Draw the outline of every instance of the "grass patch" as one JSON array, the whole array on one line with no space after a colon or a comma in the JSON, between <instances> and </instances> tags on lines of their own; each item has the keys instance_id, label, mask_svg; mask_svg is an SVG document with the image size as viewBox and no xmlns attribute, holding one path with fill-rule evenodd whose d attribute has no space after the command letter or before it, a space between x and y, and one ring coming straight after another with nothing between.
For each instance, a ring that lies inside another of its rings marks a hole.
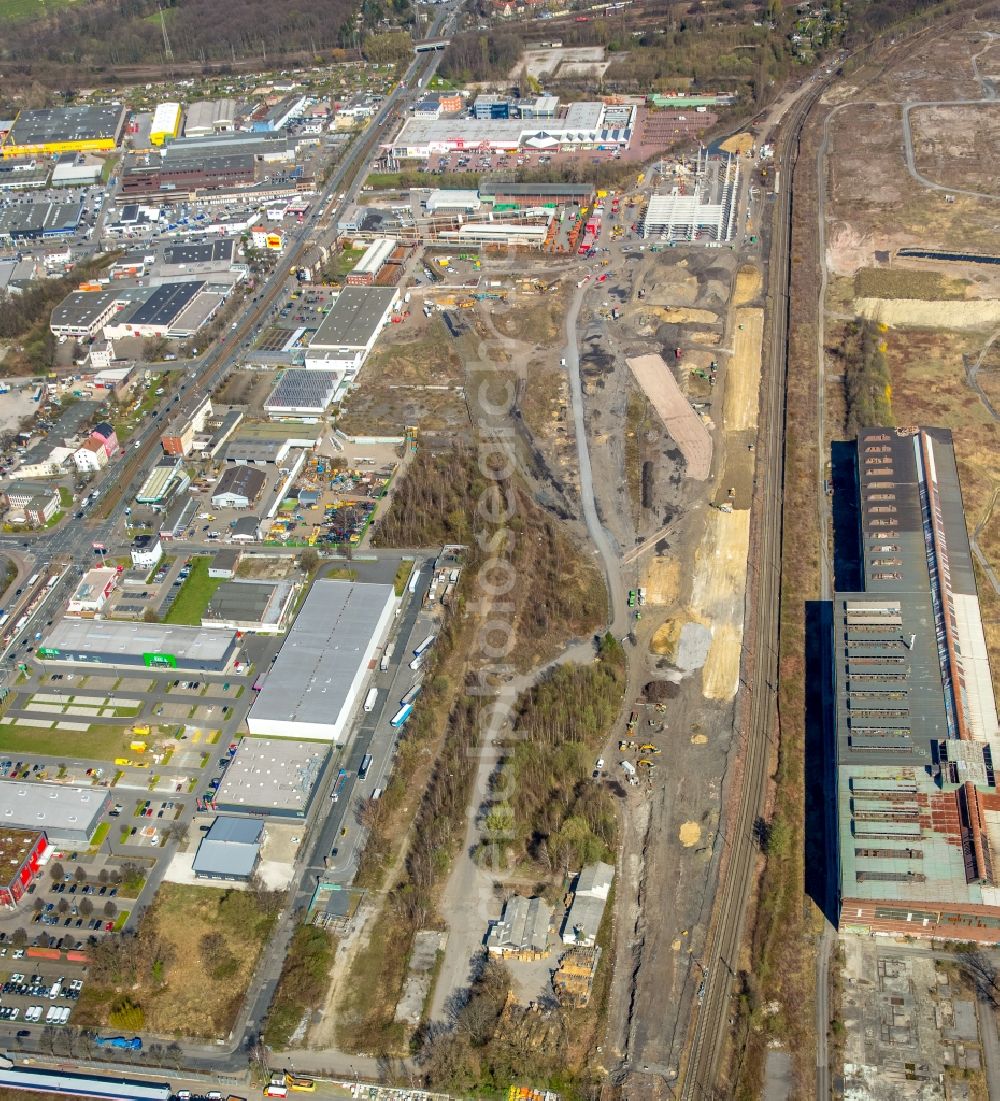
<instances>
[{"instance_id":1,"label":"grass patch","mask_svg":"<svg viewBox=\"0 0 1000 1101\"><path fill-rule=\"evenodd\" d=\"M937 272L899 268L861 268L854 275L854 297L905 299L916 299L928 301L954 300L966 300L966 288L970 285L967 281L949 278Z\"/></svg>"},{"instance_id":2,"label":"grass patch","mask_svg":"<svg viewBox=\"0 0 1000 1101\"><path fill-rule=\"evenodd\" d=\"M28 22L48 17L54 9L69 5L69 0L47 0L45 7L36 0L0 0L0 23L4 23L17 21Z\"/></svg>"},{"instance_id":3,"label":"grass patch","mask_svg":"<svg viewBox=\"0 0 1000 1101\"><path fill-rule=\"evenodd\" d=\"M65 510L71 508L74 500L72 492L67 488L61 485L58 490L59 494L61 507Z\"/></svg>"},{"instance_id":4,"label":"grass patch","mask_svg":"<svg viewBox=\"0 0 1000 1101\"><path fill-rule=\"evenodd\" d=\"M130 915L131 911L129 910L125 910L120 912L119 913L114 923L113 931L117 933L121 932Z\"/></svg>"},{"instance_id":5,"label":"grass patch","mask_svg":"<svg viewBox=\"0 0 1000 1101\"><path fill-rule=\"evenodd\" d=\"M479 173L453 173L433 174L412 169L393 173L370 173L364 182L375 190L406 190L416 187L433 187L445 189L459 189L478 190L480 178Z\"/></svg>"},{"instance_id":6,"label":"grass patch","mask_svg":"<svg viewBox=\"0 0 1000 1101\"><path fill-rule=\"evenodd\" d=\"M396 597L401 597L405 591L414 566L413 561L402 561L397 568L394 579L394 589Z\"/></svg>"},{"instance_id":7,"label":"grass patch","mask_svg":"<svg viewBox=\"0 0 1000 1101\"><path fill-rule=\"evenodd\" d=\"M131 735L119 729L95 725L87 732L67 730L0 725L0 751L15 753L36 753L49 756L60 756L110 762L126 754Z\"/></svg>"},{"instance_id":8,"label":"grass patch","mask_svg":"<svg viewBox=\"0 0 1000 1101\"><path fill-rule=\"evenodd\" d=\"M319 1007L325 994L336 950L336 941L326 930L313 925L300 925L295 932L268 1015L264 1031L265 1043L274 1048L285 1048L307 1012Z\"/></svg>"},{"instance_id":9,"label":"grass patch","mask_svg":"<svg viewBox=\"0 0 1000 1101\"><path fill-rule=\"evenodd\" d=\"M199 626L207 605L223 580L219 578L209 578L208 571L211 559L205 555L192 559L190 576L186 580L165 619L165 623Z\"/></svg>"},{"instance_id":10,"label":"grass patch","mask_svg":"<svg viewBox=\"0 0 1000 1101\"><path fill-rule=\"evenodd\" d=\"M163 883L134 935L106 938L94 949L89 983L77 1006L76 1023L85 1027L107 1027L125 989L131 1002L144 1013L145 1027L157 1034L213 1038L225 1036L234 1024L257 961L280 911L281 895L268 892L242 891Z\"/></svg>"},{"instance_id":11,"label":"grass patch","mask_svg":"<svg viewBox=\"0 0 1000 1101\"><path fill-rule=\"evenodd\" d=\"M364 254L365 250L361 249L346 248L337 253L333 265L333 274L342 279L354 269Z\"/></svg>"},{"instance_id":12,"label":"grass patch","mask_svg":"<svg viewBox=\"0 0 1000 1101\"><path fill-rule=\"evenodd\" d=\"M65 516L65 510L59 508L44 525L44 531L52 528L59 524Z\"/></svg>"},{"instance_id":13,"label":"grass patch","mask_svg":"<svg viewBox=\"0 0 1000 1101\"><path fill-rule=\"evenodd\" d=\"M5 557L0 560L0 571L2 571L2 576L0 576L0 595L4 595L12 583L17 573L17 569L13 562L8 558Z\"/></svg>"},{"instance_id":14,"label":"grass patch","mask_svg":"<svg viewBox=\"0 0 1000 1101\"><path fill-rule=\"evenodd\" d=\"M109 834L111 826L110 822L105 821L99 824L90 842L90 846L92 850L98 850Z\"/></svg>"}]
</instances>

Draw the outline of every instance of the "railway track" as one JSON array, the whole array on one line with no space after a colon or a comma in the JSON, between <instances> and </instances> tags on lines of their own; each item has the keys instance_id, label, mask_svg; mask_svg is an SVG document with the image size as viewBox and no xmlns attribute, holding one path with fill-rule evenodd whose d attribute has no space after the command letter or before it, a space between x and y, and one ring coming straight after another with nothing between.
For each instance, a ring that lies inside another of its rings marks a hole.
<instances>
[{"instance_id":1,"label":"railway track","mask_svg":"<svg viewBox=\"0 0 1000 1101\"><path fill-rule=\"evenodd\" d=\"M705 978L680 1096L691 1101L715 1096L713 1091L731 1013L730 1002L756 853L755 822L764 810L772 732L776 728L777 709L776 688L780 598L784 439L784 402L788 336L791 216L791 181L802 125L824 86L818 82L816 89L795 103L785 123L786 131L777 163L784 186L777 197L769 264L771 277L767 306L769 317L769 350L757 448L759 478L750 560L751 613L744 648L743 680L749 700L737 712L737 735L742 741L742 782L735 812L718 835L730 849L723 857L715 910L715 921L704 956Z\"/></svg>"}]
</instances>

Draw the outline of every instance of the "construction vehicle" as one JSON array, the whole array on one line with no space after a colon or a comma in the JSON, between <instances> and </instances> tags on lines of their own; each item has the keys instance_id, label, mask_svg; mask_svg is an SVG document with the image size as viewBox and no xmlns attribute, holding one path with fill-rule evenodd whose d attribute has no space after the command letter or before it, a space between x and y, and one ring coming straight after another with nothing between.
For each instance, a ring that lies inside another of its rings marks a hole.
<instances>
[{"instance_id":1,"label":"construction vehicle","mask_svg":"<svg viewBox=\"0 0 1000 1101\"><path fill-rule=\"evenodd\" d=\"M640 759L637 763L638 767L646 768L651 770L655 767L655 763L648 759Z\"/></svg>"},{"instance_id":2,"label":"construction vehicle","mask_svg":"<svg viewBox=\"0 0 1000 1101\"><path fill-rule=\"evenodd\" d=\"M624 739L619 741L619 750L623 752L628 751L633 751L637 749L637 743L633 740L626 740Z\"/></svg>"},{"instance_id":3,"label":"construction vehicle","mask_svg":"<svg viewBox=\"0 0 1000 1101\"><path fill-rule=\"evenodd\" d=\"M316 1084L313 1079L300 1075L296 1075L286 1072L285 1077L285 1084L294 1092L316 1092Z\"/></svg>"},{"instance_id":4,"label":"construction vehicle","mask_svg":"<svg viewBox=\"0 0 1000 1101\"><path fill-rule=\"evenodd\" d=\"M632 711L629 719L627 725L627 729L630 731L634 730L637 724L638 718L638 714L636 711Z\"/></svg>"},{"instance_id":5,"label":"construction vehicle","mask_svg":"<svg viewBox=\"0 0 1000 1101\"><path fill-rule=\"evenodd\" d=\"M661 754L662 751L654 745L647 743L639 747L639 752L656 755Z\"/></svg>"}]
</instances>

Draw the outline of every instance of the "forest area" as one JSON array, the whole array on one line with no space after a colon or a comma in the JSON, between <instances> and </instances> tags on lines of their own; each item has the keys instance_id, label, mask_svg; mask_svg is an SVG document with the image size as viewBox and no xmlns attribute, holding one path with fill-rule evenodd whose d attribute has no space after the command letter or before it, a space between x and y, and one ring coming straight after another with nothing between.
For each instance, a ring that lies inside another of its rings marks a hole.
<instances>
[{"instance_id":1,"label":"forest area","mask_svg":"<svg viewBox=\"0 0 1000 1101\"><path fill-rule=\"evenodd\" d=\"M516 792L516 800L493 803L485 822L483 853L495 854L498 847L508 862L531 861L550 876L568 875L569 870L600 860L614 860L617 822L613 799L606 787L591 782L592 763L619 711L625 682L625 662L621 644L609 634L600 641L597 661L590 665L562 665L520 700L506 759L494 777L493 789Z\"/></svg>"},{"instance_id":2,"label":"forest area","mask_svg":"<svg viewBox=\"0 0 1000 1101\"><path fill-rule=\"evenodd\" d=\"M518 668L527 668L559 648L569 638L587 637L606 617L606 598L601 576L591 562L584 558L556 520L547 514L516 479L511 480L510 560L521 582L508 596L516 608L513 619L519 647L510 658ZM476 539L477 505L494 487L481 472L474 449L456 447L443 451L421 450L395 491L393 505L376 529L372 545L380 547L437 547L449 542L472 546L467 566L473 572L477 564Z\"/></svg>"},{"instance_id":3,"label":"forest area","mask_svg":"<svg viewBox=\"0 0 1000 1101\"><path fill-rule=\"evenodd\" d=\"M679 88L736 92L745 103L765 102L768 88L786 79L796 65L792 37L796 6L784 6L774 0L744 6L732 0L713 2L696 0L688 5L665 6L663 16L639 25L625 13L582 23L558 23L558 36L564 47L603 46L611 62L601 81L601 92L642 94L675 91ZM501 26L486 34L468 33L455 36L442 61L439 75L452 81L509 82L524 49L537 46L538 29L526 24ZM938 2L934 0L862 0L843 9L848 16L846 33L829 42L828 49L865 42L869 36ZM841 0L828 0L823 6L836 15L841 12ZM580 91L592 91L585 82ZM558 81L561 92L568 82Z\"/></svg>"},{"instance_id":4,"label":"forest area","mask_svg":"<svg viewBox=\"0 0 1000 1101\"><path fill-rule=\"evenodd\" d=\"M160 13L176 63L237 62L246 58L317 52L357 45L354 16L359 7L351 0L285 0L278 6L263 0L170 0L98 0L85 4L48 9L44 18L10 23L4 27L3 70L8 75L19 72L67 89L90 73L131 65L164 63L164 39ZM366 0L360 8L363 28L376 29L384 17L406 18L411 14L408 0Z\"/></svg>"},{"instance_id":5,"label":"forest area","mask_svg":"<svg viewBox=\"0 0 1000 1101\"><path fill-rule=\"evenodd\" d=\"M45 374L51 370L55 353L56 341L49 326L51 312L68 294L110 262L111 256L102 261L80 267L70 275L60 278L41 280L34 283L18 295L0 294L0 342L9 346L3 361L5 373L14 376Z\"/></svg>"},{"instance_id":6,"label":"forest area","mask_svg":"<svg viewBox=\"0 0 1000 1101\"><path fill-rule=\"evenodd\" d=\"M885 352L884 338L876 322L865 320L857 320L846 325L842 342L833 355L842 365L845 405L845 435L849 438L856 437L861 429L872 424L894 425L891 403L891 378Z\"/></svg>"}]
</instances>

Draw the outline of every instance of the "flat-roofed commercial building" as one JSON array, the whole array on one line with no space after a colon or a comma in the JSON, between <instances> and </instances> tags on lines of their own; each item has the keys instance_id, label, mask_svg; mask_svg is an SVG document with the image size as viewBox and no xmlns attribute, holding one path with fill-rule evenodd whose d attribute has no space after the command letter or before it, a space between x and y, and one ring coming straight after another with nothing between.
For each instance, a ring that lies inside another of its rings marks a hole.
<instances>
[{"instance_id":1,"label":"flat-roofed commercial building","mask_svg":"<svg viewBox=\"0 0 1000 1101\"><path fill-rule=\"evenodd\" d=\"M260 859L260 850L263 842L264 826L262 822L243 818L217 817L199 845L193 861L193 869L195 878L239 882L248 882L254 874Z\"/></svg>"},{"instance_id":2,"label":"flat-roofed commercial building","mask_svg":"<svg viewBox=\"0 0 1000 1101\"><path fill-rule=\"evenodd\" d=\"M111 151L118 145L124 128L127 110L124 106L96 104L58 108L28 109L20 111L3 144L2 151L4 158L41 154L46 155L68 152L95 151Z\"/></svg>"},{"instance_id":3,"label":"flat-roofed commercial building","mask_svg":"<svg viewBox=\"0 0 1000 1101\"><path fill-rule=\"evenodd\" d=\"M182 115L180 103L168 102L157 105L154 111L150 131L150 141L155 146L161 146L177 137L180 131Z\"/></svg>"},{"instance_id":4,"label":"flat-roofed commercial building","mask_svg":"<svg viewBox=\"0 0 1000 1101\"><path fill-rule=\"evenodd\" d=\"M241 464L269 465L282 463L291 450L299 448L312 448L318 446L321 435L319 429L304 423L292 423L284 421L249 424L239 429L226 446L224 456L227 462Z\"/></svg>"},{"instance_id":5,"label":"flat-roofed commercial building","mask_svg":"<svg viewBox=\"0 0 1000 1101\"><path fill-rule=\"evenodd\" d=\"M357 286L373 286L377 277L393 253L396 247L396 239L389 237L383 237L371 243L358 263L347 276L346 280L348 285Z\"/></svg>"},{"instance_id":6,"label":"flat-roofed commercial building","mask_svg":"<svg viewBox=\"0 0 1000 1101\"><path fill-rule=\"evenodd\" d=\"M206 285L204 280L166 282L157 287L141 301L121 312L112 325L107 326L106 334L110 340L127 337L170 337L174 335L173 330L180 317Z\"/></svg>"},{"instance_id":7,"label":"flat-roofed commercial building","mask_svg":"<svg viewBox=\"0 0 1000 1101\"><path fill-rule=\"evenodd\" d=\"M230 813L301 820L306 817L330 756L329 747L315 742L250 737L242 739L217 791L213 804L215 810Z\"/></svg>"},{"instance_id":8,"label":"flat-roofed commercial building","mask_svg":"<svg viewBox=\"0 0 1000 1101\"><path fill-rule=\"evenodd\" d=\"M31 829L15 829L0 825L0 906L10 909L15 909L35 880L50 848L45 831Z\"/></svg>"},{"instance_id":9,"label":"flat-roofed commercial building","mask_svg":"<svg viewBox=\"0 0 1000 1101\"><path fill-rule=\"evenodd\" d=\"M387 635L397 602L392 585L358 583L338 580L320 580L313 585L274 662L249 713L246 725L251 733L264 736L319 740L333 744L343 740L349 721L369 676L369 665Z\"/></svg>"},{"instance_id":10,"label":"flat-roofed commercial building","mask_svg":"<svg viewBox=\"0 0 1000 1101\"><path fill-rule=\"evenodd\" d=\"M87 844L94 833L101 817L111 804L111 793L108 789L39 782L5 780L0 785L0 821L8 828L36 831L44 831L49 841L56 844Z\"/></svg>"},{"instance_id":11,"label":"flat-roofed commercial building","mask_svg":"<svg viewBox=\"0 0 1000 1101\"><path fill-rule=\"evenodd\" d=\"M222 98L217 100L195 102L188 107L184 130L185 136L190 138L205 136L234 129L236 114L236 101L230 98Z\"/></svg>"},{"instance_id":12,"label":"flat-roofed commercial building","mask_svg":"<svg viewBox=\"0 0 1000 1101\"><path fill-rule=\"evenodd\" d=\"M237 651L236 632L166 624L97 620L63 619L52 628L37 653L42 660L127 667L172 668L195 671L224 671Z\"/></svg>"},{"instance_id":13,"label":"flat-roofed commercial building","mask_svg":"<svg viewBox=\"0 0 1000 1101\"><path fill-rule=\"evenodd\" d=\"M252 507L260 498L266 485L267 479L265 474L255 466L245 465L237 465L226 468L213 491L211 499L214 508L237 508L244 509Z\"/></svg>"},{"instance_id":14,"label":"flat-roofed commercial building","mask_svg":"<svg viewBox=\"0 0 1000 1101\"><path fill-rule=\"evenodd\" d=\"M321 416L333 401L341 381L340 373L331 371L291 368L285 371L275 388L265 401L264 408L270 418L299 417L312 419Z\"/></svg>"},{"instance_id":15,"label":"flat-roofed commercial building","mask_svg":"<svg viewBox=\"0 0 1000 1101\"><path fill-rule=\"evenodd\" d=\"M60 337L70 337L78 339L90 338L96 335L114 315L117 310L118 293L114 291L78 291L71 292L51 311L50 328L53 334Z\"/></svg>"},{"instance_id":16,"label":"flat-roofed commercial building","mask_svg":"<svg viewBox=\"0 0 1000 1101\"><path fill-rule=\"evenodd\" d=\"M343 289L310 342L305 358L306 367L342 371L349 377L356 375L372 350L381 331L399 300L399 291L394 288L348 286Z\"/></svg>"},{"instance_id":17,"label":"flat-roofed commercial building","mask_svg":"<svg viewBox=\"0 0 1000 1101\"><path fill-rule=\"evenodd\" d=\"M72 203L40 201L35 203L8 206L0 211L0 243L13 245L21 241L67 236L77 232L81 216L81 207L79 203Z\"/></svg>"},{"instance_id":18,"label":"flat-roofed commercial building","mask_svg":"<svg viewBox=\"0 0 1000 1101\"><path fill-rule=\"evenodd\" d=\"M854 565L857 589L835 593L832 614L840 925L847 930L1000 943L1000 799L994 769L1000 753L1000 730L951 433L939 428L870 428L860 433L857 447L858 541L840 537L837 549L843 571Z\"/></svg>"},{"instance_id":19,"label":"flat-roofed commercial building","mask_svg":"<svg viewBox=\"0 0 1000 1101\"><path fill-rule=\"evenodd\" d=\"M246 633L277 634L283 630L291 609L298 588L290 581L266 581L232 580L223 582L217 589L210 600L202 619L202 626L219 628Z\"/></svg>"}]
</instances>

